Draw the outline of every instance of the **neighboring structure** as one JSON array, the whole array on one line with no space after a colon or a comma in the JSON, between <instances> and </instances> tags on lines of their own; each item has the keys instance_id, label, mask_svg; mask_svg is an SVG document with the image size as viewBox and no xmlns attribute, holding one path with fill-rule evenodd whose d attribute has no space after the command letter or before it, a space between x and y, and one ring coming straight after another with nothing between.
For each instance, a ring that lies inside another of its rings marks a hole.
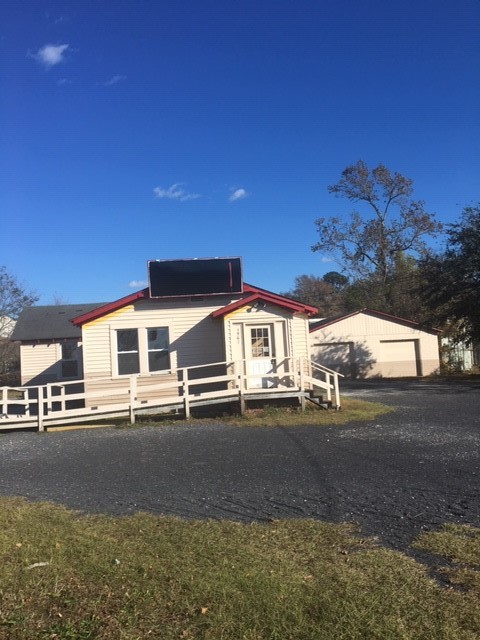
<instances>
[{"instance_id":1,"label":"neighboring structure","mask_svg":"<svg viewBox=\"0 0 480 640\"><path fill-rule=\"evenodd\" d=\"M228 369L228 363L248 359L249 387L269 387L268 374L291 370L294 359L309 359L309 334L308 317L316 312L315 308L244 283L241 293L152 298L147 288L114 302L105 304L71 305L26 308L20 317L12 337L21 344L22 385L35 385L58 381L85 379L86 390L104 392L98 403L108 398L108 392L126 376L138 373L139 397L148 397L148 384L158 384L159 376L166 382L178 375L177 370L186 367L198 367L198 377L205 377L205 365L219 364L217 369Z\"/></svg>"},{"instance_id":2,"label":"neighboring structure","mask_svg":"<svg viewBox=\"0 0 480 640\"><path fill-rule=\"evenodd\" d=\"M60 381L76 380L83 378L82 333L80 328L71 323L71 319L99 307L102 303L92 303L77 305L32 306L24 309L17 322L10 340L20 343L21 385L38 385Z\"/></svg>"},{"instance_id":3,"label":"neighboring structure","mask_svg":"<svg viewBox=\"0 0 480 640\"><path fill-rule=\"evenodd\" d=\"M441 359L442 369L447 373L455 373L472 372L480 366L480 344L467 345L463 342L457 343L447 336L442 336L440 341L441 347Z\"/></svg>"},{"instance_id":4,"label":"neighboring structure","mask_svg":"<svg viewBox=\"0 0 480 640\"><path fill-rule=\"evenodd\" d=\"M312 322L310 326L311 344L311 355L313 360L350 378L427 376L439 372L439 351L438 340L439 330L426 328L415 322L370 309L363 309L353 313Z\"/></svg>"}]
</instances>

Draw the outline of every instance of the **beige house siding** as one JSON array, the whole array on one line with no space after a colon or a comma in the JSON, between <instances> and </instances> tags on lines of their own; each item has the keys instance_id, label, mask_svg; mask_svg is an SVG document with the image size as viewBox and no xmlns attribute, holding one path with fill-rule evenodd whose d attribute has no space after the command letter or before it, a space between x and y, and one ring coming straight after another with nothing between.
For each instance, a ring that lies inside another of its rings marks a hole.
<instances>
[{"instance_id":1,"label":"beige house siding","mask_svg":"<svg viewBox=\"0 0 480 640\"><path fill-rule=\"evenodd\" d=\"M212 319L211 312L232 302L232 297L219 296L205 300L185 298L174 300L139 300L133 304L84 325L83 329L85 378L88 391L106 391L104 402L111 402L107 394L109 389L122 384L126 377L116 374L116 330L130 328L142 329L161 327L169 327L170 363L172 370L204 364L225 361L225 355L222 319ZM145 399L149 397L148 387L154 384L177 381L177 373L161 372L149 373L144 370L138 380L138 399ZM191 373L191 378L215 374L214 367ZM153 392L157 396L167 396L176 395L176 388ZM119 396L119 402L124 398Z\"/></svg>"},{"instance_id":2,"label":"beige house siding","mask_svg":"<svg viewBox=\"0 0 480 640\"><path fill-rule=\"evenodd\" d=\"M77 358L78 366L78 375L73 378L67 378L62 376L62 347L60 342L48 341L31 343L22 343L20 347L21 371L21 385L41 385L49 383L67 381L81 378L83 374L81 363L82 351L82 346L80 342L79 345Z\"/></svg>"},{"instance_id":3,"label":"beige house siding","mask_svg":"<svg viewBox=\"0 0 480 640\"><path fill-rule=\"evenodd\" d=\"M439 352L437 335L395 322L370 315L366 313L359 313L319 329L311 333L311 346L312 358L322 364L350 377L397 377L423 375L429 375L439 371Z\"/></svg>"},{"instance_id":4,"label":"beige house siding","mask_svg":"<svg viewBox=\"0 0 480 640\"><path fill-rule=\"evenodd\" d=\"M292 372L299 358L309 359L308 318L304 313L294 313L289 307L256 297L244 306L237 307L249 293L245 295L227 295L162 299L135 298L128 304L82 325L82 342L78 351L79 377L84 379L88 407L125 404L133 397L140 402L162 397L176 398L182 395L183 384L188 376L189 392L194 393L224 389L228 381L217 381L200 386L195 380L234 372L234 362L239 362L247 378L245 385L252 388L293 383L288 375L279 382L274 375ZM21 347L23 384L35 384L62 381L62 341L24 343ZM118 375L117 331L124 329L138 329L140 373L134 376ZM168 327L170 367L167 371L148 372L148 328ZM263 355L258 353L258 335L266 342L261 347ZM218 310L217 318L211 314Z\"/></svg>"},{"instance_id":5,"label":"beige house siding","mask_svg":"<svg viewBox=\"0 0 480 640\"><path fill-rule=\"evenodd\" d=\"M239 361L248 356L245 350L250 328L254 326L268 326L272 336L275 365L279 371L289 371L290 365L286 358L309 358L307 315L296 314L272 304L242 307L223 317L212 318L212 312L238 300L240 296L205 297L204 300L187 298L174 300L139 300L128 306L88 323L83 326L83 345L85 376L87 391L104 392L104 397L90 403L96 405L125 400L124 396L109 398L108 390L123 385L126 377L117 375L116 330L131 328L142 329L168 326L169 332L171 371L150 373L142 370L138 379L137 398L146 400L151 395L148 389L152 384L180 381L183 374L177 370L216 363ZM225 366L203 366L189 371L189 380L225 373ZM157 396L171 396L177 393L177 388L152 392ZM233 372L233 365L227 369Z\"/></svg>"},{"instance_id":6,"label":"beige house siding","mask_svg":"<svg viewBox=\"0 0 480 640\"><path fill-rule=\"evenodd\" d=\"M96 376L107 375L114 375L110 350L105 349L106 343L115 349L115 345L111 344L115 330L126 328L144 328L169 327L169 336L171 351L171 362L172 368L192 366L201 362L214 362L224 359L223 336L222 322L209 317L213 311L230 303L232 299L221 296L213 303L212 299L204 302L179 299L175 301L155 300L139 300L133 304L84 325L83 332L85 370Z\"/></svg>"},{"instance_id":7,"label":"beige house siding","mask_svg":"<svg viewBox=\"0 0 480 640\"><path fill-rule=\"evenodd\" d=\"M38 343L36 344L22 344L20 348L21 368L21 381L22 385L31 384L43 384L57 380L57 364L60 358L60 346L56 343Z\"/></svg>"},{"instance_id":8,"label":"beige house siding","mask_svg":"<svg viewBox=\"0 0 480 640\"><path fill-rule=\"evenodd\" d=\"M294 314L292 321L292 354L295 359L302 358L304 361L306 366L310 359L310 355L309 342L310 340L308 324L308 318L302 314Z\"/></svg>"}]
</instances>

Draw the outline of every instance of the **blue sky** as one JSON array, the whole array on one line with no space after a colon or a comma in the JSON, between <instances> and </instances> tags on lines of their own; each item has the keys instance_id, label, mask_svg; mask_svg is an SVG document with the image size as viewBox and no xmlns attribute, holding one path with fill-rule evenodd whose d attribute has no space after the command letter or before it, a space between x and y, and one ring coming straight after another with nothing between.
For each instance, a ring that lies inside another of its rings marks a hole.
<instances>
[{"instance_id":1,"label":"blue sky","mask_svg":"<svg viewBox=\"0 0 480 640\"><path fill-rule=\"evenodd\" d=\"M2 240L0 263L41 296L40 303L49 304L56 297L72 303L117 299L143 286L148 259L226 256L243 256L245 281L276 291L291 289L296 274L323 274L339 267L309 248L316 240L314 220L321 215L348 214L352 206L328 194L327 185L335 183L346 166L362 159L372 166L381 162L413 179L416 196L443 222L455 222L464 206L480 201L480 2L476 0L339 0L332 2L295 0L201 0L75 0L1 0L0 9L0 201Z\"/></svg>"}]
</instances>

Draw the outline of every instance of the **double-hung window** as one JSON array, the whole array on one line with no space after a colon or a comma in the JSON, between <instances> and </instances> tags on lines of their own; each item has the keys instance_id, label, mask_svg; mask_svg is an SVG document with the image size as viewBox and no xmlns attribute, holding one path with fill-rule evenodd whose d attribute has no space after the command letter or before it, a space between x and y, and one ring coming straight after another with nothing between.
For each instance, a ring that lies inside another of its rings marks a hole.
<instances>
[{"instance_id":1,"label":"double-hung window","mask_svg":"<svg viewBox=\"0 0 480 640\"><path fill-rule=\"evenodd\" d=\"M149 372L164 370L170 368L169 344L168 329L169 328L164 327L160 328L147 328L148 368Z\"/></svg>"},{"instance_id":2,"label":"double-hung window","mask_svg":"<svg viewBox=\"0 0 480 640\"><path fill-rule=\"evenodd\" d=\"M61 343L61 372L62 378L74 378L78 376L78 361L77 357L78 341L75 339L67 339Z\"/></svg>"},{"instance_id":3,"label":"double-hung window","mask_svg":"<svg viewBox=\"0 0 480 640\"><path fill-rule=\"evenodd\" d=\"M170 369L169 335L168 327L155 327L151 328L120 329L116 331L117 351L117 375L146 374Z\"/></svg>"},{"instance_id":4,"label":"double-hung window","mask_svg":"<svg viewBox=\"0 0 480 640\"><path fill-rule=\"evenodd\" d=\"M118 374L121 375L140 373L139 346L138 333L138 329L122 329L117 331L117 346L118 368Z\"/></svg>"}]
</instances>

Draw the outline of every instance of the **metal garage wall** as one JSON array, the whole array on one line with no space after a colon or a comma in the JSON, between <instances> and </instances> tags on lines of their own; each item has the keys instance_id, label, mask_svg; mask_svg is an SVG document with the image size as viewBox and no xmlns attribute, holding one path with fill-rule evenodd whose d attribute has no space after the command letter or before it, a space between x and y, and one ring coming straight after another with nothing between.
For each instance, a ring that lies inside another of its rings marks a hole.
<instances>
[{"instance_id":1,"label":"metal garage wall","mask_svg":"<svg viewBox=\"0 0 480 640\"><path fill-rule=\"evenodd\" d=\"M312 357L314 361L320 363L324 366L338 372L347 377L355 377L355 365L354 342L339 342L337 343L314 344L312 348Z\"/></svg>"}]
</instances>

